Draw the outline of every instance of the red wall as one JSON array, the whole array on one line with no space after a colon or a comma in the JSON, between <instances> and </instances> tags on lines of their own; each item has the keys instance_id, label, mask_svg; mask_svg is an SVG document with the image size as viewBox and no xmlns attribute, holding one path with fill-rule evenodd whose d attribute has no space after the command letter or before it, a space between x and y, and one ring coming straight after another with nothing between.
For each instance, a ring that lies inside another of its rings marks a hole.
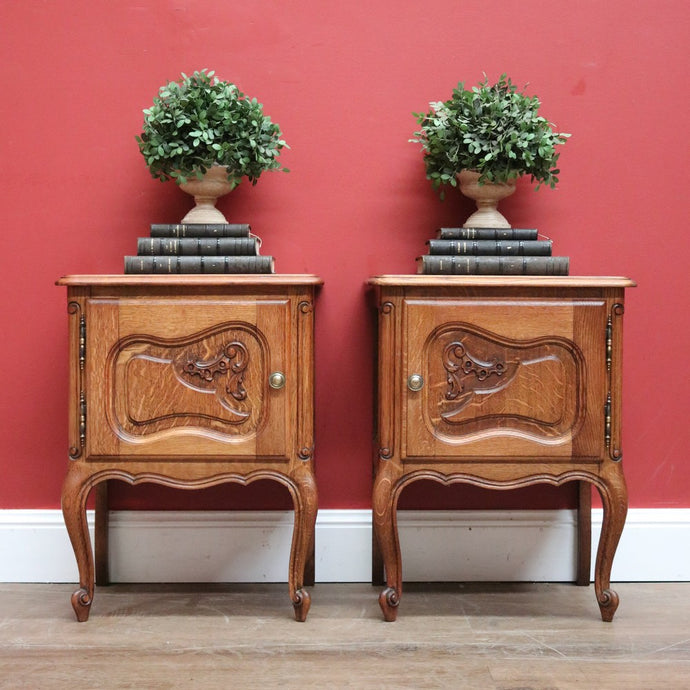
<instances>
[{"instance_id":1,"label":"red wall","mask_svg":"<svg viewBox=\"0 0 690 690\"><path fill-rule=\"evenodd\" d=\"M535 226L553 238L557 253L571 256L571 273L628 275L640 283L629 295L625 318L624 459L633 507L690 507L690 463L682 456L690 443L688 380L688 168L687 47L690 7L685 0L542 1L468 0L429 5L403 0L376 0L366 3L187 0L100 2L77 0L3 2L0 11L2 214L3 314L0 461L0 508L56 508L67 459L66 414L67 383L65 294L53 281L66 273L117 273L151 222L177 222L189 205L184 193L151 179L133 139L161 82L206 66L264 102L266 111L280 124L291 147L282 157L291 174L266 174L256 187L242 186L220 203L229 220L250 222L280 271L318 273L326 280L317 309L317 468L322 508L360 508L370 506L373 326L363 286L369 274L415 272L414 260L439 225L460 225L472 207L455 194L441 204L425 180L419 148L407 141L416 127L411 112L425 109L428 101L447 98L457 81L478 82L484 70L492 79L504 71L542 98L544 114L573 136L562 152L560 189L534 192L525 184L502 207L515 226ZM286 506L281 487L266 485L249 488L222 487L198 495L121 486L115 495L115 506L193 507ZM493 494L457 487L412 487L404 505L546 507L570 504L571 492L547 487L514 494Z\"/></svg>"}]
</instances>

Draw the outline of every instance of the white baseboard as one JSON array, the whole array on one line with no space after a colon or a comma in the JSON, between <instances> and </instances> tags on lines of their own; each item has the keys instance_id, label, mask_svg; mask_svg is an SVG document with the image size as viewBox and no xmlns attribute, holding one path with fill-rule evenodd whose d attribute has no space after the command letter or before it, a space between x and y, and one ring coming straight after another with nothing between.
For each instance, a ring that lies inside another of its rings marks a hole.
<instances>
[{"instance_id":1,"label":"white baseboard","mask_svg":"<svg viewBox=\"0 0 690 690\"><path fill-rule=\"evenodd\" d=\"M291 511L260 512L233 512L113 511L110 518L110 573L113 582L285 582L292 531ZM574 511L399 511L399 525L405 581L573 581L576 561L576 516ZM77 582L77 566L59 510L0 510L0 582ZM612 581L690 581L690 509L631 509L613 566ZM368 582L371 577L371 510L321 510L318 515L316 531L316 582ZM602 510L593 510L593 560L601 524ZM93 513L87 515L92 525Z\"/></svg>"}]
</instances>

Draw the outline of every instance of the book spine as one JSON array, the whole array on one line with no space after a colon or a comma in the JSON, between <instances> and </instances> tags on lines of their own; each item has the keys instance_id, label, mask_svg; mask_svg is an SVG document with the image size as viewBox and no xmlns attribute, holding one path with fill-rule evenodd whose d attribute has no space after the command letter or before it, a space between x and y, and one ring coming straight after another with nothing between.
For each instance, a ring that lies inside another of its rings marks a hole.
<instances>
[{"instance_id":1,"label":"book spine","mask_svg":"<svg viewBox=\"0 0 690 690\"><path fill-rule=\"evenodd\" d=\"M510 228L440 228L437 233L438 239L483 240L537 240L538 236L538 229Z\"/></svg>"},{"instance_id":2,"label":"book spine","mask_svg":"<svg viewBox=\"0 0 690 690\"><path fill-rule=\"evenodd\" d=\"M213 274L236 273L274 273L274 259L270 256L126 256L124 260L124 274Z\"/></svg>"},{"instance_id":3,"label":"book spine","mask_svg":"<svg viewBox=\"0 0 690 690\"><path fill-rule=\"evenodd\" d=\"M211 238L176 238L150 237L137 239L137 254L141 256L156 256L179 255L189 256L206 255L243 255L250 256L259 254L259 241L258 237L234 238L223 237Z\"/></svg>"},{"instance_id":4,"label":"book spine","mask_svg":"<svg viewBox=\"0 0 690 690\"><path fill-rule=\"evenodd\" d=\"M569 267L569 257L513 256L441 256L425 255L417 258L417 273L428 274L461 275L568 275Z\"/></svg>"},{"instance_id":5,"label":"book spine","mask_svg":"<svg viewBox=\"0 0 690 690\"><path fill-rule=\"evenodd\" d=\"M193 238L202 237L249 237L251 230L249 224L151 224L150 229L150 237L167 237L180 238L189 237Z\"/></svg>"},{"instance_id":6,"label":"book spine","mask_svg":"<svg viewBox=\"0 0 690 690\"><path fill-rule=\"evenodd\" d=\"M552 240L460 240L432 239L427 242L430 255L481 255L504 256L550 256L552 252Z\"/></svg>"}]
</instances>

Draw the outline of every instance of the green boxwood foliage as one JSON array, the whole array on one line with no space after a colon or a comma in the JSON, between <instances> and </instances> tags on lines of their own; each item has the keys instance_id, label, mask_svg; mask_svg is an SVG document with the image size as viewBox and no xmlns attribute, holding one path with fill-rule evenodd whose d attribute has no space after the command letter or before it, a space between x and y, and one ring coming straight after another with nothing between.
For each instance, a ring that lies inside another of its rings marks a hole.
<instances>
[{"instance_id":1,"label":"green boxwood foliage","mask_svg":"<svg viewBox=\"0 0 690 690\"><path fill-rule=\"evenodd\" d=\"M254 185L264 170L287 170L277 161L280 150L286 146L279 126L263 113L263 106L254 98L249 98L232 83L219 80L213 72L204 69L189 76L182 73L182 79L161 87L151 107L144 110L143 132L135 138L153 177L163 181L174 180L181 185L191 177L200 178L214 164L227 167L228 180L236 187L245 177Z\"/></svg>"},{"instance_id":2,"label":"green boxwood foliage","mask_svg":"<svg viewBox=\"0 0 690 690\"><path fill-rule=\"evenodd\" d=\"M532 181L554 188L558 181L556 146L563 144L570 135L554 132L552 124L537 114L541 103L536 96L530 97L518 89L504 73L496 84L490 85L487 77L477 86L467 89L461 81L448 101L431 102L428 113L413 113L421 127L410 141L422 145L427 176L436 190L445 185L457 186L456 176L462 169L480 172L480 183L493 182L498 183L530 174Z\"/></svg>"}]
</instances>

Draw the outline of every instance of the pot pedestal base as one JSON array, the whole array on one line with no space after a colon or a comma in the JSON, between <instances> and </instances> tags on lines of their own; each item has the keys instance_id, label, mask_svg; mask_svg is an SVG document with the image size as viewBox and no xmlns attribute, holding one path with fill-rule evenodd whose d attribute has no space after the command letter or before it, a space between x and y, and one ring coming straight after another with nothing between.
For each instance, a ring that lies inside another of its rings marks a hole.
<instances>
[{"instance_id":1,"label":"pot pedestal base","mask_svg":"<svg viewBox=\"0 0 690 690\"><path fill-rule=\"evenodd\" d=\"M461 171L457 177L462 194L474 200L478 209L464 222L463 227L470 228L480 228L484 227L495 228L511 228L510 222L497 210L498 202L514 193L515 189L515 180L511 180L505 183L479 183L480 174L473 171Z\"/></svg>"},{"instance_id":2,"label":"pot pedestal base","mask_svg":"<svg viewBox=\"0 0 690 690\"><path fill-rule=\"evenodd\" d=\"M203 223L210 224L227 223L226 218L215 206L218 199L233 190L233 185L227 178L227 168L213 165L201 179L190 179L185 183L179 185L182 190L194 196L195 205L184 217L180 223L187 224L198 224Z\"/></svg>"}]
</instances>

